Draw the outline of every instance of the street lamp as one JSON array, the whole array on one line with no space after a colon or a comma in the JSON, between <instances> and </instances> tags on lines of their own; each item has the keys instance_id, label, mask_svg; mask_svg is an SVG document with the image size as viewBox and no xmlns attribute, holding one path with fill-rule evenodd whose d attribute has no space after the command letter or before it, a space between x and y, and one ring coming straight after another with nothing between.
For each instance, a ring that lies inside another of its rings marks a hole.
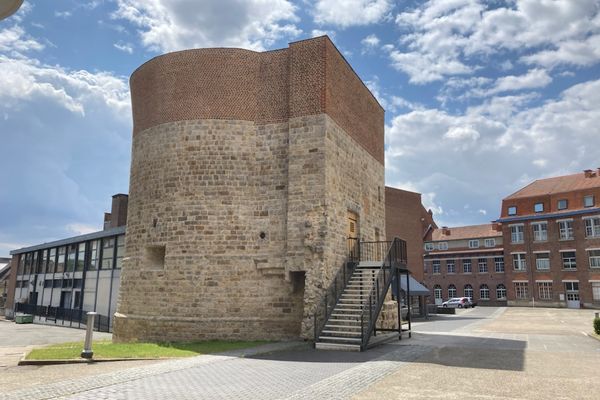
<instances>
[{"instance_id":1,"label":"street lamp","mask_svg":"<svg viewBox=\"0 0 600 400\"><path fill-rule=\"evenodd\" d=\"M18 10L21 6L23 2L23 0L0 0L0 20L2 20L10 16Z\"/></svg>"}]
</instances>

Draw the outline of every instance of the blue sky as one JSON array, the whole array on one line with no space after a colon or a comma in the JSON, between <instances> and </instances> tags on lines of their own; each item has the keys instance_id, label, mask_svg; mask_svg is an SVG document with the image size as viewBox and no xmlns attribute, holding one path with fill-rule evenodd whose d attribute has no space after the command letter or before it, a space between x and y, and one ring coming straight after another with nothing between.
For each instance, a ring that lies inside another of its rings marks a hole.
<instances>
[{"instance_id":1,"label":"blue sky","mask_svg":"<svg viewBox=\"0 0 600 400\"><path fill-rule=\"evenodd\" d=\"M103 211L109 211L111 194L128 191L131 126L128 78L136 67L158 54L186 48L223 46L265 50L286 47L289 42L327 33L386 109L386 184L423 193L424 204L432 209L439 224L453 226L487 222L498 217L501 199L534 179L600 167L600 0L545 0L499 1L456 0L434 1L351 0L65 0L26 2L18 13L0 23L0 256L8 254L11 249L101 229Z\"/></svg>"}]
</instances>

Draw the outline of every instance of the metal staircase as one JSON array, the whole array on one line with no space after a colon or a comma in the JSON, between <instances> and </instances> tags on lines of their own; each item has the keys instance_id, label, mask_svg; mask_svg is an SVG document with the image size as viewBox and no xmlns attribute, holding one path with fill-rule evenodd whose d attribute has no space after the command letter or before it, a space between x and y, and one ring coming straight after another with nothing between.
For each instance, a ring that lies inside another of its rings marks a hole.
<instances>
[{"instance_id":1,"label":"metal staircase","mask_svg":"<svg viewBox=\"0 0 600 400\"><path fill-rule=\"evenodd\" d=\"M394 278L399 280L400 274L408 274L406 267L406 242L397 238L389 242L358 242L351 247L348 262L343 266L335 277L329 289L325 292L322 304L314 314L315 344L316 349L328 349L361 351L367 348L372 334L376 332L376 322L384 302L388 290ZM399 317L397 333L402 334L401 322ZM398 311L400 317L400 307Z\"/></svg>"}]
</instances>

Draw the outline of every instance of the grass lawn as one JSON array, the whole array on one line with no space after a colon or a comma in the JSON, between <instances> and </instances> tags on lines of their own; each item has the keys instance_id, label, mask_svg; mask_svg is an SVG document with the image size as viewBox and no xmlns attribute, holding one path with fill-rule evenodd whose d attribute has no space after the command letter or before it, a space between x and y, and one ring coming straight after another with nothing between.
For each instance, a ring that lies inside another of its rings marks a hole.
<instances>
[{"instance_id":1,"label":"grass lawn","mask_svg":"<svg viewBox=\"0 0 600 400\"><path fill-rule=\"evenodd\" d=\"M199 355L253 347L267 343L266 341L215 341L193 342L151 343L113 343L109 340L94 341L92 348L94 359L119 358L162 358L187 357ZM72 342L53 345L33 350L27 355L26 360L78 359L83 348L83 342Z\"/></svg>"}]
</instances>

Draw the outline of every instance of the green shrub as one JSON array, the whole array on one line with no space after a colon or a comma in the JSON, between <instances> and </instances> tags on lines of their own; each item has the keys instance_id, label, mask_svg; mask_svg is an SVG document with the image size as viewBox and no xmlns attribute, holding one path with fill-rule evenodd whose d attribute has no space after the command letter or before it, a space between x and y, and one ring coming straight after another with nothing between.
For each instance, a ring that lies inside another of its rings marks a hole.
<instances>
[{"instance_id":1,"label":"green shrub","mask_svg":"<svg viewBox=\"0 0 600 400\"><path fill-rule=\"evenodd\" d=\"M594 326L594 330L596 334L600 335L600 318L595 318L593 324Z\"/></svg>"}]
</instances>

